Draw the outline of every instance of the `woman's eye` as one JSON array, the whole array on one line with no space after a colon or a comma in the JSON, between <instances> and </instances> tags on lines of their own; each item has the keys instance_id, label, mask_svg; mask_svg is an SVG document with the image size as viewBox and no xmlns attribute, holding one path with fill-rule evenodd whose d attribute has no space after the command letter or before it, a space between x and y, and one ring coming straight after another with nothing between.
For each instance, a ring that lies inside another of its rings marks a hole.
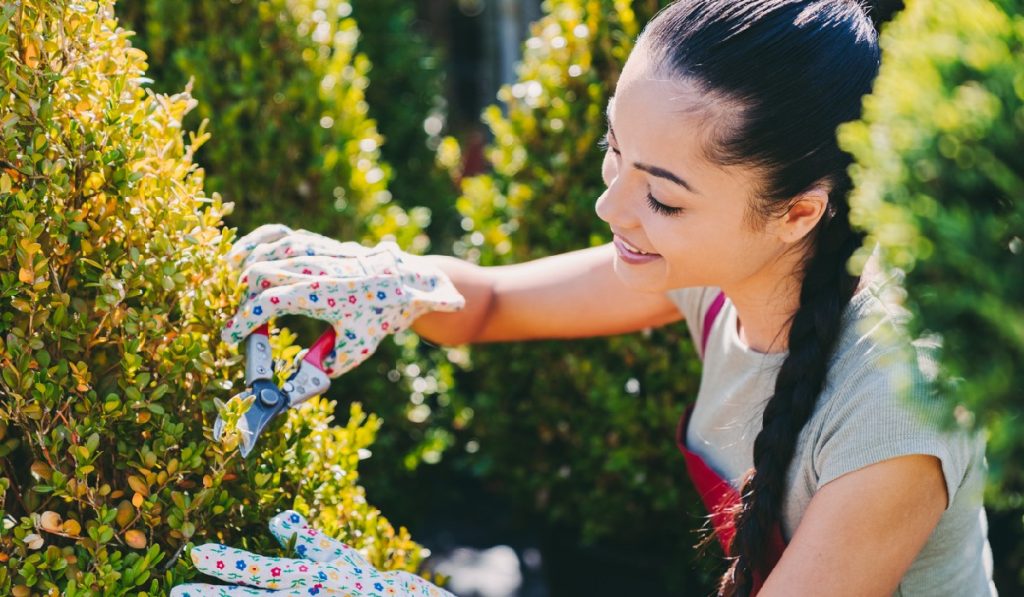
<instances>
[{"instance_id":1,"label":"woman's eye","mask_svg":"<svg viewBox=\"0 0 1024 597\"><path fill-rule=\"evenodd\" d=\"M609 134L606 132L598 141L597 145L602 151L606 151L610 149L614 154L619 154L618 150L610 146L609 138Z\"/></svg>"},{"instance_id":2,"label":"woman's eye","mask_svg":"<svg viewBox=\"0 0 1024 597\"><path fill-rule=\"evenodd\" d=\"M681 214L684 210L681 208L668 206L659 201L648 191L646 198L649 207L656 213L663 215L672 216ZM598 141L598 147L604 150L610 150L617 155L621 153L616 149L610 146L609 139L609 133L606 132Z\"/></svg>"},{"instance_id":3,"label":"woman's eye","mask_svg":"<svg viewBox=\"0 0 1024 597\"><path fill-rule=\"evenodd\" d=\"M681 214L684 210L681 208L668 206L660 202L649 192L648 192L646 197L649 207L656 213L663 215L672 216Z\"/></svg>"}]
</instances>

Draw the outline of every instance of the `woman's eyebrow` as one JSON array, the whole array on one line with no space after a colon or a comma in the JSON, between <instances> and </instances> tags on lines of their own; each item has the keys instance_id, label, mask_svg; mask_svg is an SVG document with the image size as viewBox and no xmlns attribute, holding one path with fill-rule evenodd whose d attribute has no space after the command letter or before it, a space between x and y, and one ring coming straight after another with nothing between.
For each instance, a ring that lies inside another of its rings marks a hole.
<instances>
[{"instance_id":1,"label":"woman's eyebrow","mask_svg":"<svg viewBox=\"0 0 1024 597\"><path fill-rule=\"evenodd\" d=\"M648 173L654 176L668 180L684 188L692 193L700 195L701 193L692 186L684 179L665 169L660 167L638 162L633 162L633 167L637 169ZM606 107L605 115L609 133L611 138L616 138L611 122L611 110L615 97L611 96Z\"/></svg>"}]
</instances>

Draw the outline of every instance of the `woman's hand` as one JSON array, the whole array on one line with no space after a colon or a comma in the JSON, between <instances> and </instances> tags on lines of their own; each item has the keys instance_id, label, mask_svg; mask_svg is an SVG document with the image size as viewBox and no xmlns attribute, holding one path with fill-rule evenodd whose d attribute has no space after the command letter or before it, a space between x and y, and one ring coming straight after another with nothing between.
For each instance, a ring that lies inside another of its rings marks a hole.
<instances>
[{"instance_id":1,"label":"woman's hand","mask_svg":"<svg viewBox=\"0 0 1024 597\"><path fill-rule=\"evenodd\" d=\"M226 585L200 584L185 584L172 588L171 597L215 597L243 595L270 596L295 595L363 595L368 597L420 596L454 597L449 593L413 574L403 571L380 571L371 566L357 550L310 527L304 517L293 511L284 511L273 518L269 526L272 533L284 547L295 537L295 551L301 559L267 557L218 544L205 544L191 549L191 560L201 572L232 584Z\"/></svg>"},{"instance_id":2,"label":"woman's hand","mask_svg":"<svg viewBox=\"0 0 1024 597\"><path fill-rule=\"evenodd\" d=\"M305 231L293 231L282 225L267 225L238 240L228 260L242 271L240 283L246 287L246 294L236 313L222 330L222 340L233 344L241 342L254 330L276 316L287 314L304 315L324 320L334 326L337 338L333 353L325 360L325 372L332 377L340 376L370 356L383 336L409 328L416 317L431 311L455 311L464 308L465 300L445 274L425 258L402 252L394 242L382 242L371 248L352 242L340 242Z\"/></svg>"}]
</instances>

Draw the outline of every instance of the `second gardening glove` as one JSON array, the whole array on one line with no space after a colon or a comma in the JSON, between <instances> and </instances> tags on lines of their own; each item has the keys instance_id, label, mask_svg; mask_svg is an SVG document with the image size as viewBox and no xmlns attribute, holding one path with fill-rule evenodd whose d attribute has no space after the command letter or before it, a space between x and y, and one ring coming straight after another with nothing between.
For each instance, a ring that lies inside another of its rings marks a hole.
<instances>
[{"instance_id":1,"label":"second gardening glove","mask_svg":"<svg viewBox=\"0 0 1024 597\"><path fill-rule=\"evenodd\" d=\"M263 597L325 595L377 597L455 597L422 578L406 571L380 571L373 567L353 548L310 527L301 515L293 511L284 511L270 521L270 531L284 547L295 536L295 550L302 559L268 557L218 544L206 544L192 548L191 557L197 569L206 574L233 584L219 585L194 583L175 586L170 597L224 597L247 595Z\"/></svg>"}]
</instances>

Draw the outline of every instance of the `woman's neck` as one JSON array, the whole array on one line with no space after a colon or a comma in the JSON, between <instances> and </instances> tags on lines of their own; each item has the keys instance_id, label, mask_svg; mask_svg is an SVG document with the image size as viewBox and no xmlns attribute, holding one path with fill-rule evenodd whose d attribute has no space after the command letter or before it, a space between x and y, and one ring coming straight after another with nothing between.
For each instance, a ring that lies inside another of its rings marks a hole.
<instances>
[{"instance_id":1,"label":"woman's neck","mask_svg":"<svg viewBox=\"0 0 1024 597\"><path fill-rule=\"evenodd\" d=\"M791 319L799 307L802 278L792 274L800 264L796 262L783 263L790 260L781 260L771 270L748 280L743 285L728 289L723 289L737 310L737 333L741 341L752 350L763 353L780 353L788 351L788 336ZM878 254L876 250L866 261L856 292L860 291L881 269Z\"/></svg>"},{"instance_id":2,"label":"woman's neck","mask_svg":"<svg viewBox=\"0 0 1024 597\"><path fill-rule=\"evenodd\" d=\"M738 286L723 289L737 310L737 333L741 341L752 350L762 353L780 353L788 351L788 336L790 320L799 307L802 277L793 273L802 268L802 255L794 252L782 256Z\"/></svg>"}]
</instances>

